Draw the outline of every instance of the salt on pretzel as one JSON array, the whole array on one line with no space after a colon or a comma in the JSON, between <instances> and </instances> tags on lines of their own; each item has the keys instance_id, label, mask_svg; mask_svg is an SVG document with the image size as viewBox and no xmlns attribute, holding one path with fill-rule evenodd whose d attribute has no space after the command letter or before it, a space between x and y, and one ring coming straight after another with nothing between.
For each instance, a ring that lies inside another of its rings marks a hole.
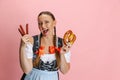
<instances>
[{"instance_id":1,"label":"salt on pretzel","mask_svg":"<svg viewBox=\"0 0 120 80\"><path fill-rule=\"evenodd\" d=\"M65 45L69 45L67 44L73 45L73 43L74 43L76 39L76 35L70 30L69 30L64 34L63 39L63 41Z\"/></svg>"}]
</instances>

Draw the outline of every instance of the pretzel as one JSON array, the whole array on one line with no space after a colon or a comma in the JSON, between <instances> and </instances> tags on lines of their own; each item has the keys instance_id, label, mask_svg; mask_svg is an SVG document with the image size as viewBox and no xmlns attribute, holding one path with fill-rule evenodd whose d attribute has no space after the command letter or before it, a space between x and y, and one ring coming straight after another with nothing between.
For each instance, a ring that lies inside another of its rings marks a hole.
<instances>
[{"instance_id":1,"label":"pretzel","mask_svg":"<svg viewBox=\"0 0 120 80\"><path fill-rule=\"evenodd\" d=\"M73 43L74 43L76 39L76 35L70 30L69 30L64 34L63 39L63 41L65 45L69 45L67 44L73 45Z\"/></svg>"},{"instance_id":2,"label":"pretzel","mask_svg":"<svg viewBox=\"0 0 120 80\"><path fill-rule=\"evenodd\" d=\"M24 30L21 24L18 29L18 30L23 37L25 34L28 34L28 24L26 24L26 33Z\"/></svg>"}]
</instances>

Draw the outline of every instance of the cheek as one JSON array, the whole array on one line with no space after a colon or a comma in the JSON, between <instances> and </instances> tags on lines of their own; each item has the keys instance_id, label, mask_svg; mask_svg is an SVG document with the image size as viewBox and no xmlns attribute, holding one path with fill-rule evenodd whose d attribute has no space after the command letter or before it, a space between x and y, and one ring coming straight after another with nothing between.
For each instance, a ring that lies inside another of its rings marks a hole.
<instances>
[{"instance_id":1,"label":"cheek","mask_svg":"<svg viewBox=\"0 0 120 80\"><path fill-rule=\"evenodd\" d=\"M50 24L49 28L53 29L55 26L54 24Z\"/></svg>"},{"instance_id":2,"label":"cheek","mask_svg":"<svg viewBox=\"0 0 120 80\"><path fill-rule=\"evenodd\" d=\"M50 26L49 29L53 30L54 28L54 26Z\"/></svg>"},{"instance_id":3,"label":"cheek","mask_svg":"<svg viewBox=\"0 0 120 80\"><path fill-rule=\"evenodd\" d=\"M47 24L49 25L46 25L46 29L47 28L51 29L52 25L51 24Z\"/></svg>"},{"instance_id":4,"label":"cheek","mask_svg":"<svg viewBox=\"0 0 120 80\"><path fill-rule=\"evenodd\" d=\"M38 27L41 32L42 28L40 27Z\"/></svg>"}]
</instances>

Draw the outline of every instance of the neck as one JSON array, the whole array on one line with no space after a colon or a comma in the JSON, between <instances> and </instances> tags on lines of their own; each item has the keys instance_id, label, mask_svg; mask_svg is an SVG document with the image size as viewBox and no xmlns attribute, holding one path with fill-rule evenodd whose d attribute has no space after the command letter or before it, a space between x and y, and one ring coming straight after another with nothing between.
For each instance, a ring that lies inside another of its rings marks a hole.
<instances>
[{"instance_id":1,"label":"neck","mask_svg":"<svg viewBox=\"0 0 120 80\"><path fill-rule=\"evenodd\" d=\"M41 38L41 42L44 46L44 44L49 45L53 45L53 43L54 35L52 34L53 35L43 36Z\"/></svg>"},{"instance_id":2,"label":"neck","mask_svg":"<svg viewBox=\"0 0 120 80\"><path fill-rule=\"evenodd\" d=\"M42 36L42 39L46 40L50 40L54 38L52 37L55 35L52 34L48 34L50 35Z\"/></svg>"}]
</instances>

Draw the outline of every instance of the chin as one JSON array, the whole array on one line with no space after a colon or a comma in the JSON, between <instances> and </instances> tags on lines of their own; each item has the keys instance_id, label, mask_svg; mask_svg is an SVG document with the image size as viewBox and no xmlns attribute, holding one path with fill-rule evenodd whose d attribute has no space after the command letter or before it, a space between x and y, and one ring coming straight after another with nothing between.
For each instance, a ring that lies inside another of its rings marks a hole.
<instances>
[{"instance_id":1,"label":"chin","mask_svg":"<svg viewBox=\"0 0 120 80\"><path fill-rule=\"evenodd\" d=\"M49 35L47 34L43 34L43 33L41 34L45 37Z\"/></svg>"}]
</instances>

